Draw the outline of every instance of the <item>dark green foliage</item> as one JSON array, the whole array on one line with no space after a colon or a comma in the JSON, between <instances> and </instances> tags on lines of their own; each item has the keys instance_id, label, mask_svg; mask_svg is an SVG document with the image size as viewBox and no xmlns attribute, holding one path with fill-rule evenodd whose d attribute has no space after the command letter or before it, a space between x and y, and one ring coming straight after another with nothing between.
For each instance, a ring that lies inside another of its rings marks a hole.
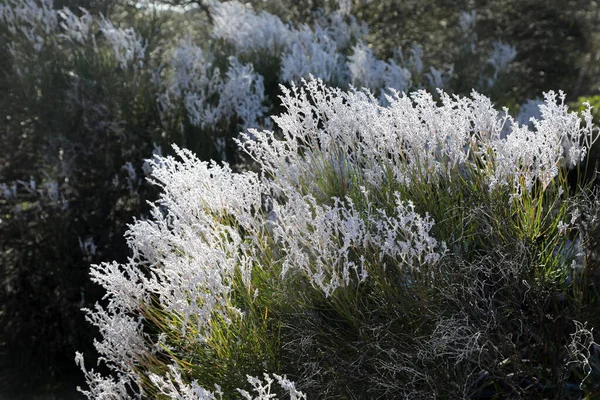
<instances>
[{"instance_id":1,"label":"dark green foliage","mask_svg":"<svg viewBox=\"0 0 600 400\"><path fill-rule=\"evenodd\" d=\"M8 52L7 46L11 41L4 27L0 25L0 51L3 64L0 70L0 114L0 180L11 186L12 182L34 180L39 191L27 192L24 184L16 183L17 198L0 200L0 327L0 362L3 387L13 385L18 394L32 382L56 383L75 372L73 357L76 350L91 350L95 332L88 326L80 309L101 299L102 292L89 281L88 264L110 259L126 260L128 251L122 236L134 216L144 215L147 199L153 197L153 191L143 182L142 161L151 156L154 144L166 146L158 116L150 70L122 70L101 50L95 53L91 45L79 46L52 38L38 56L24 43L18 43L21 58L16 60ZM161 18L149 16L145 23L148 28L149 52L153 51L153 37L160 33ZM139 180L128 187L128 174L123 168L130 160ZM44 184L57 184L59 198L53 199L46 194ZM80 243L93 240L97 250L93 254L82 250ZM90 8L107 11L107 2Z\"/></svg>"}]
</instances>

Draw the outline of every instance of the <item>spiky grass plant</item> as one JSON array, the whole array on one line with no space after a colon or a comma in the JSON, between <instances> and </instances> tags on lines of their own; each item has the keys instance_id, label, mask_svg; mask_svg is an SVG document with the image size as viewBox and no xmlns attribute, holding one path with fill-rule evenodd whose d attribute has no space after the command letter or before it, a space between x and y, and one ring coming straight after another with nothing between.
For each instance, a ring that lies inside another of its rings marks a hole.
<instances>
[{"instance_id":1,"label":"spiky grass plant","mask_svg":"<svg viewBox=\"0 0 600 400\"><path fill-rule=\"evenodd\" d=\"M107 289L109 305L88 311L88 319L103 332L96 348L117 377L106 377L87 371L90 399L111 392L150 398L252 398L249 389L264 399L273 379L264 384L254 377L287 374L297 385L281 377L281 389L291 395L326 398L492 398L550 398L592 396L598 389L591 375L598 376L598 351L593 332L599 321L595 235L600 207L590 187L568 186L566 156L573 166L579 164L598 133L585 110L583 120L566 109L563 95L547 94L533 132L496 111L488 99L475 93L471 98L451 97L441 91L439 103L425 92L390 96L385 107L366 91L343 92L312 80L290 90L282 88L285 113L274 118L281 133L250 131L238 143L261 167L260 172L233 173L229 167L200 161L188 151L176 149L179 159L168 157L153 161L153 179L163 190L150 219L132 224L127 238L133 254L127 265L105 264L93 267L92 278Z\"/></svg>"}]
</instances>

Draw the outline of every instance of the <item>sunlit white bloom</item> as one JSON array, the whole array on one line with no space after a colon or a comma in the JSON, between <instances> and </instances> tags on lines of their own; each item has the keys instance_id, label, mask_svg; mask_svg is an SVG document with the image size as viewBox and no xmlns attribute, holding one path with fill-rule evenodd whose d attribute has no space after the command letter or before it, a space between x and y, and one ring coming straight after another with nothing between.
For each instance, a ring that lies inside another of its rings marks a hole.
<instances>
[{"instance_id":1,"label":"sunlit white bloom","mask_svg":"<svg viewBox=\"0 0 600 400\"><path fill-rule=\"evenodd\" d=\"M360 279L364 274L365 264L352 259L353 249L364 248L368 242L368 234L364 221L350 202L346 207L338 199L333 207L319 205L312 196L303 196L294 191L288 191L289 200L283 204L274 201L273 210L276 217L273 230L275 238L281 246L281 251L284 255L282 275L294 274L300 271L308 276L312 284L329 296L339 287L348 285L351 279Z\"/></svg>"},{"instance_id":2,"label":"sunlit white bloom","mask_svg":"<svg viewBox=\"0 0 600 400\"><path fill-rule=\"evenodd\" d=\"M290 399L291 400L306 400L306 395L296 389L295 384L284 376L283 377L275 374L271 375L276 379L271 378L270 374L264 373L262 379L247 375L247 381L251 384L253 393L241 389L237 389L244 399L249 400L266 400L277 399L277 397L275 390L272 386L275 381L276 381L282 389L286 391Z\"/></svg>"},{"instance_id":3,"label":"sunlit white bloom","mask_svg":"<svg viewBox=\"0 0 600 400\"><path fill-rule=\"evenodd\" d=\"M438 69L432 66L430 68L430 73L425 74L427 78L432 89L439 89L447 87L450 80L454 71L454 68L452 64L445 70Z\"/></svg>"},{"instance_id":4,"label":"sunlit white bloom","mask_svg":"<svg viewBox=\"0 0 600 400\"><path fill-rule=\"evenodd\" d=\"M150 374L150 380L160 392L160 394L164 395L171 399L186 400L217 400L215 394L203 388L194 380L189 384L185 382L178 367L169 364L169 370L166 376L160 376L154 373Z\"/></svg>"},{"instance_id":5,"label":"sunlit white bloom","mask_svg":"<svg viewBox=\"0 0 600 400\"><path fill-rule=\"evenodd\" d=\"M204 53L201 48L193 45L189 39L179 44L171 56L169 64L170 68L165 79L160 80L159 84L164 90L159 96L159 109L163 119L178 109L182 104L192 125L203 127L215 124L219 118L218 104L211 98L221 91L223 84L219 69L214 67L211 56Z\"/></svg>"},{"instance_id":6,"label":"sunlit white bloom","mask_svg":"<svg viewBox=\"0 0 600 400\"><path fill-rule=\"evenodd\" d=\"M62 36L72 41L82 44L88 39L93 21L91 14L86 9L79 7L81 14L79 17L68 8L66 7L61 10L57 11L62 20L60 23L60 27L65 31Z\"/></svg>"},{"instance_id":7,"label":"sunlit white bloom","mask_svg":"<svg viewBox=\"0 0 600 400\"><path fill-rule=\"evenodd\" d=\"M398 266L405 268L409 271L415 270L419 271L421 265L427 264L431 265L439 262L446 250L446 245L437 241L430 233L434 223L429 216L422 217L414 211L414 206L412 202L404 203L398 193L396 196L396 206L395 215L390 216L379 210L378 215L372 217L371 222L376 227L376 233L371 236L373 245L379 249L381 259L387 256L392 258Z\"/></svg>"},{"instance_id":8,"label":"sunlit white bloom","mask_svg":"<svg viewBox=\"0 0 600 400\"><path fill-rule=\"evenodd\" d=\"M305 89L284 90L283 103L288 113L274 119L283 131L284 141L275 140L269 133L251 132L257 140L244 145L262 166L280 180L299 183L302 174L316 170L308 165L310 159L299 163L293 153L312 154L316 148L325 159L335 159L334 151L348 154L347 161L350 166L360 166L375 184L382 177L381 167L389 168L398 180L405 182L410 166L420 166L430 173L428 180L450 169L473 161L470 154L477 154L489 163L491 188L501 184L509 184L529 190L538 178L545 186L556 176L565 147L564 142L569 141L568 161L579 160L584 156L597 129L590 122L583 125L577 114L569 112L561 97L560 104L553 92L546 94L544 105L540 106L543 119L535 122L533 131L525 127L514 128L509 135L505 135L504 126L513 125L511 118L500 114L485 96L474 93L470 99L440 93L441 106L425 91L414 92L411 96L397 94L387 97L389 105L381 107L375 99L362 92L345 93L337 89L325 88L317 81L308 81Z\"/></svg>"},{"instance_id":9,"label":"sunlit white bloom","mask_svg":"<svg viewBox=\"0 0 600 400\"><path fill-rule=\"evenodd\" d=\"M58 26L58 21L57 14L54 8L53 0L7 0L4 5L0 5L0 17L12 35L22 34L38 53L41 51L48 37L55 32Z\"/></svg>"},{"instance_id":10,"label":"sunlit white bloom","mask_svg":"<svg viewBox=\"0 0 600 400\"><path fill-rule=\"evenodd\" d=\"M191 124L203 128L212 126L222 120L230 122L234 117L240 120L239 126L243 129L256 126L266 110L263 104L265 95L264 90L263 77L255 72L252 64L242 64L234 55L228 58L228 68L223 78L220 70L213 65L213 61L210 55L206 56L202 49L192 44L189 39L178 46L171 57L171 67L166 78L159 83L164 88L164 92L159 96L159 104L162 117L167 118L170 113L176 112L182 102Z\"/></svg>"},{"instance_id":11,"label":"sunlit white bloom","mask_svg":"<svg viewBox=\"0 0 600 400\"><path fill-rule=\"evenodd\" d=\"M95 344L104 362L120 376L118 381L85 372L91 389L118 390L139 378L132 366L165 338L145 332L141 308L153 306L176 317L178 328L184 336L193 332L194 340L207 340L213 332L210 321L217 317L230 324L244 317L232 299L238 278L252 298L252 278L258 269L277 264L282 274L272 278L285 285L287 279L300 278L327 297L338 293L343 288L368 282L372 268L395 268L409 276L441 262L446 255L446 244L434 237L435 220L416 211L418 206L402 198L401 191L390 193L387 207L378 208L368 201L386 182L398 187L456 178L465 168L481 172L481 178L492 191L503 185L515 198L531 190L538 182L544 190L557 175L563 155L563 140L570 141L569 156L579 161L597 133L588 110L582 119L575 113L569 113L563 94L547 93L540 107L541 119L532 119L533 129L516 123L506 112L501 116L488 98L473 91L470 97L452 96L440 90L436 98L422 89L409 95L391 90L384 105L367 90L342 91L314 79L282 89L282 113L274 118L278 132L251 130L237 141L260 168L260 173L234 173L229 166L201 161L190 152L174 147L177 157L156 157L151 163L151 182L161 187L161 197L153 204L149 219L133 222L126 236L132 255L126 264L106 263L92 267L92 280L105 287L107 304L88 311L88 319L101 330L102 339ZM172 398L212 398L220 393L185 380L175 367L163 374L149 377L161 393ZM245 399L272 399L275 380L296 399L304 398L286 378L268 375L262 379L248 377L252 390L238 390ZM252 68L230 59L231 76L224 78L242 86L253 87ZM466 330L459 335L467 343L455 353L457 358L469 354L478 332ZM360 193L366 200L329 194L330 185L336 185L340 193ZM438 333L451 330L459 321L440 321ZM447 341L430 342L436 351L444 351ZM509 135L502 135L506 124L513 128Z\"/></svg>"},{"instance_id":12,"label":"sunlit white bloom","mask_svg":"<svg viewBox=\"0 0 600 400\"><path fill-rule=\"evenodd\" d=\"M125 70L131 66L136 67L142 67L144 61L147 44L135 31L133 28L124 29L115 27L113 23L102 15L99 24L99 28L108 42L111 46L117 61L120 67Z\"/></svg>"},{"instance_id":13,"label":"sunlit white bloom","mask_svg":"<svg viewBox=\"0 0 600 400\"><path fill-rule=\"evenodd\" d=\"M501 41L494 41L492 44L492 52L486 63L492 67L492 76L487 79L487 86L492 87L496 82L500 73L504 72L512 61L516 58L517 53L516 48Z\"/></svg>"},{"instance_id":14,"label":"sunlit white bloom","mask_svg":"<svg viewBox=\"0 0 600 400\"><path fill-rule=\"evenodd\" d=\"M267 51L271 54L278 55L285 49L292 38L292 34L289 28L276 16L263 11L256 13L249 4L243 4L236 1L229 1L214 4L212 12L213 24L212 34L214 38L226 40L234 45L238 54L246 53L250 51L261 50Z\"/></svg>"},{"instance_id":15,"label":"sunlit white bloom","mask_svg":"<svg viewBox=\"0 0 600 400\"><path fill-rule=\"evenodd\" d=\"M141 399L141 395L131 395L132 391L137 385L131 380L129 376L125 374L121 374L116 378L111 376L106 377L101 374L96 372L92 369L88 371L85 365L82 353L76 352L75 361L83 373L89 390L84 390L79 387L76 389L90 400L104 399L117 399L121 400L136 399Z\"/></svg>"},{"instance_id":16,"label":"sunlit white bloom","mask_svg":"<svg viewBox=\"0 0 600 400\"><path fill-rule=\"evenodd\" d=\"M283 54L281 64L281 79L286 82L293 81L297 81L301 78L308 78L311 76L319 77L328 82L336 81L342 83L344 78L344 67L342 55L339 53L336 42L322 31L313 32L308 26L302 26L295 36L288 50Z\"/></svg>"},{"instance_id":17,"label":"sunlit white bloom","mask_svg":"<svg viewBox=\"0 0 600 400\"><path fill-rule=\"evenodd\" d=\"M146 159L142 165L142 170L145 176L150 176L153 169L152 165L160 164L160 160L163 155L162 147L154 142L153 147L152 156L150 159Z\"/></svg>"},{"instance_id":18,"label":"sunlit white bloom","mask_svg":"<svg viewBox=\"0 0 600 400\"><path fill-rule=\"evenodd\" d=\"M373 54L371 49L362 43L360 43L353 47L353 54L349 57L348 66L354 86L367 88L376 93L379 92L384 93L384 90L391 89L395 89L401 92L405 92L410 88L411 82L411 73L406 69L398 65L392 60L388 62L377 59Z\"/></svg>"},{"instance_id":19,"label":"sunlit white bloom","mask_svg":"<svg viewBox=\"0 0 600 400\"><path fill-rule=\"evenodd\" d=\"M245 130L258 125L258 120L262 117L266 110L263 104L265 98L263 77L255 72L251 64L241 64L236 57L232 56L229 59L229 67L226 74L224 83L219 94L219 113L221 118L229 118L235 115L242 120L240 127Z\"/></svg>"}]
</instances>

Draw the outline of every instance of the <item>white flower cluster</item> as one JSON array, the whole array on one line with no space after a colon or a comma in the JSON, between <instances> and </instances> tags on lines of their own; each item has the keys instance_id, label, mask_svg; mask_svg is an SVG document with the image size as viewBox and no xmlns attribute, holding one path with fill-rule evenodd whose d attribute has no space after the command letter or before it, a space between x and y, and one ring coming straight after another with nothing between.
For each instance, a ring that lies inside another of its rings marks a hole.
<instances>
[{"instance_id":1,"label":"white flower cluster","mask_svg":"<svg viewBox=\"0 0 600 400\"><path fill-rule=\"evenodd\" d=\"M280 54L288 45L292 39L291 30L276 16L266 12L255 13L250 4L243 4L237 1L227 1L222 3L214 3L212 13L213 23L212 36L217 39L223 39L233 44L238 54L243 54L258 50L263 51L267 54Z\"/></svg>"},{"instance_id":2,"label":"white flower cluster","mask_svg":"<svg viewBox=\"0 0 600 400\"><path fill-rule=\"evenodd\" d=\"M164 395L171 399L184 400L213 400L222 399L223 393L217 384L214 392L209 391L202 387L195 381L189 384L184 381L179 370L176 366L170 365L167 377L160 376L156 374L151 374L150 379L160 392L160 394ZM243 398L249 400L276 400L276 394L272 393L272 386L275 380L282 389L286 391L289 396L290 400L306 400L306 396L295 388L295 384L284 376L283 377L276 374L272 374L273 378L268 374L264 373L263 376L264 381L257 377L247 376L247 381L252 387L254 394L242 389L236 389Z\"/></svg>"},{"instance_id":3,"label":"white flower cluster","mask_svg":"<svg viewBox=\"0 0 600 400\"><path fill-rule=\"evenodd\" d=\"M262 173L233 173L229 167L200 161L188 151L175 148L178 158L156 156L151 163L152 181L163 189L160 200L154 204L150 219L133 223L126 237L133 254L127 264L106 263L92 267L92 279L107 290L108 306L88 310L88 320L99 328L102 338L95 345L102 358L118 375L115 381L87 371L91 394L101 390L116 391L135 386L139 379L134 366L157 346L151 342L158 340L144 332L141 310L157 306L176 317L182 335L192 331L196 340L205 341L211 334L210 321L217 316L230 323L245 316L231 302L235 275L241 277L246 290L252 293L252 275L259 268L264 270L278 266L283 287L290 276L304 276L312 286L331 297L339 288L369 280L370 268L395 268L406 274L426 272L425 266L439 264L446 253L446 245L433 237L434 220L416 213L415 205L393 192L387 212L369 204L369 195L391 179L404 186L441 178L450 179L462 168L472 168L488 179L489 189L506 184L517 196L530 189L536 181L546 185L555 176L563 156L563 140L570 141L569 158L580 161L596 132L588 109L584 114L584 123L576 114L567 112L563 94L547 93L540 109L542 120L532 119L534 131L500 115L487 97L474 93L468 99L440 92L440 102L424 91L387 96L388 105L382 106L368 91L345 91L327 86L320 80L303 81L303 87L282 88L285 113L274 118L280 132L251 130L238 142L261 167ZM214 393L194 382L186 383L174 368L167 375L150 377L155 386L170 398L198 399L215 397ZM359 182L362 199L328 195L327 186L333 182L350 189ZM251 378L259 398L270 398L271 377L265 384ZM512 132L503 137L504 125L512 123ZM245 398L253 398L251 393L240 391ZM284 378L279 383L294 389Z\"/></svg>"},{"instance_id":4,"label":"white flower cluster","mask_svg":"<svg viewBox=\"0 0 600 400\"><path fill-rule=\"evenodd\" d=\"M99 328L102 338L95 346L102 360L119 375L118 382L84 370L91 390L83 393L92 399L103 388L111 393L124 387L135 386L136 378L134 367L151 350L142 329L142 318L138 310L150 305L151 297L165 310L181 318L182 335L191 328L199 334L197 341L210 334L209 322L218 314L228 321L232 314L241 315L231 304L229 297L234 273L240 272L244 283L250 287L251 267L258 262L258 253L263 250L253 238L259 238L263 233L265 224L261 211L263 185L253 173L235 174L228 168L200 161L188 151L175 149L181 161L168 157L157 160L152 169L152 181L164 188L161 198L154 206L151 220L139 221L132 225L127 238L133 254L128 264L105 263L92 268L92 280L102 285L107 291L109 303L105 309L97 304L95 310L88 310L88 321ZM177 370L164 377L154 375L150 378L163 394L177 398L194 399L213 398L213 394L193 384L184 384ZM145 274L143 268L151 273Z\"/></svg>"},{"instance_id":5,"label":"white flower cluster","mask_svg":"<svg viewBox=\"0 0 600 400\"><path fill-rule=\"evenodd\" d=\"M263 77L254 72L254 67L250 64L241 64L236 57L232 56L229 59L229 68L226 74L226 78L222 88L219 94L219 110L224 117L230 117L235 115L242 120L240 127L245 130L249 128L258 126L258 120L265 113L266 109L263 105L265 95L264 90Z\"/></svg>"},{"instance_id":6,"label":"white flower cluster","mask_svg":"<svg viewBox=\"0 0 600 400\"><path fill-rule=\"evenodd\" d=\"M493 68L493 75L487 79L487 86L490 87L494 86L500 73L504 72L512 61L516 58L517 54L516 48L501 41L494 41L492 44L493 47L492 52L487 62Z\"/></svg>"},{"instance_id":7,"label":"white flower cluster","mask_svg":"<svg viewBox=\"0 0 600 400\"><path fill-rule=\"evenodd\" d=\"M202 387L195 381L188 385L183 379L179 370L176 366L169 365L169 371L166 377L155 374L150 374L150 379L162 395L166 396L171 399L186 400L217 400L216 394L220 394L220 388L217 386L215 393L209 391Z\"/></svg>"},{"instance_id":8,"label":"white flower cluster","mask_svg":"<svg viewBox=\"0 0 600 400\"><path fill-rule=\"evenodd\" d=\"M370 48L362 43L359 43L353 47L353 54L349 56L348 67L350 72L352 84L356 87L364 87L369 88L374 91L381 90L383 100L384 96L384 89L395 89L401 92L406 92L412 85L411 81L412 77L409 70L398 65L392 59L387 62L377 59L373 54Z\"/></svg>"},{"instance_id":9,"label":"white flower cluster","mask_svg":"<svg viewBox=\"0 0 600 400\"><path fill-rule=\"evenodd\" d=\"M234 116L242 120L240 124L242 129L258 126L258 122L265 112L263 104L265 96L264 90L263 77L254 72L252 64L243 64L234 56L229 57L229 67L223 80L219 68L215 67L212 55L204 53L201 48L193 45L190 40L186 40L177 47L171 56L169 72L166 78L161 81L162 88L159 97L159 105L163 119L176 110L179 104L183 104L191 124L203 128L214 126L221 120L229 120Z\"/></svg>"},{"instance_id":10,"label":"white flower cluster","mask_svg":"<svg viewBox=\"0 0 600 400\"><path fill-rule=\"evenodd\" d=\"M69 40L83 45L90 36L93 21L93 17L91 15L86 9L79 7L82 16L78 16L66 7L61 10L57 11L62 20L60 23L60 27L65 31L61 36Z\"/></svg>"},{"instance_id":11,"label":"white flower cluster","mask_svg":"<svg viewBox=\"0 0 600 400\"><path fill-rule=\"evenodd\" d=\"M553 91L544 94L544 102L538 105L541 118L530 117L529 121L533 127L533 132L528 125L520 125L508 116L512 132L502 139L498 138L489 144L495 153L496 165L490 186L493 187L498 184L511 184L517 189L516 194L520 193L523 188L530 192L535 182L540 182L544 188L557 176L559 167L566 165L570 169L582 162L597 136L598 129L592 124L591 108L589 104L582 114L583 120L574 112L569 112L564 93L557 94Z\"/></svg>"},{"instance_id":12,"label":"white flower cluster","mask_svg":"<svg viewBox=\"0 0 600 400\"><path fill-rule=\"evenodd\" d=\"M247 400L268 400L276 398L276 395L271 393L274 380L266 372L263 376L264 382L258 377L247 376L247 380L251 384L256 395L253 395L244 390L238 389L243 398ZM275 374L272 375L282 389L286 390L291 400L306 400L306 395L296 389L294 383L289 380L284 376L283 377Z\"/></svg>"},{"instance_id":13,"label":"white flower cluster","mask_svg":"<svg viewBox=\"0 0 600 400\"><path fill-rule=\"evenodd\" d=\"M179 102L183 102L190 121L194 125L204 127L205 123L212 126L218 119L217 105L209 103L209 99L214 93L218 93L223 85L219 69L212 67L212 59L206 57L201 48L194 46L189 40L180 44L173 53L170 60L171 72L170 76L161 82L164 88L159 96L159 107L163 116L174 110Z\"/></svg>"},{"instance_id":14,"label":"white flower cluster","mask_svg":"<svg viewBox=\"0 0 600 400\"><path fill-rule=\"evenodd\" d=\"M103 34L111 46L117 61L122 69L126 69L131 66L136 67L143 67L147 43L137 34L133 28L124 29L115 27L113 23L102 15L98 26Z\"/></svg>"},{"instance_id":15,"label":"white flower cluster","mask_svg":"<svg viewBox=\"0 0 600 400\"><path fill-rule=\"evenodd\" d=\"M314 32L307 26L303 25L299 30L282 56L281 67L281 79L286 82L298 80L303 77L307 77L310 75L317 76L329 82L335 81L340 82L345 82L343 59L342 55L339 51L337 42L324 30L318 26Z\"/></svg>"},{"instance_id":16,"label":"white flower cluster","mask_svg":"<svg viewBox=\"0 0 600 400\"><path fill-rule=\"evenodd\" d=\"M378 59L365 43L368 31L366 25L357 23L355 19L341 11L335 12L325 18L316 18L312 27L304 24L297 27L284 24L279 18L265 12L256 13L250 5L243 5L235 1L213 4L214 14L213 37L231 43L239 54L268 54L281 60L280 81L285 82L297 82L302 78L317 77L330 84L346 88L350 85L367 88L380 95L379 99L385 104L385 92L391 87L403 93L416 88L428 87L432 89L447 87L454 74L453 64L437 68L431 65L423 75L423 50L415 45L410 51L410 56L407 61L398 49L395 57L386 61ZM482 71L482 84L489 88L495 84L500 73L504 71L516 56L516 48L496 40L487 63L492 71ZM474 32L476 13L461 12L459 19L459 31L469 42L468 48L471 53L475 51L477 36ZM341 8L348 7L347 1ZM486 78L488 72L493 75Z\"/></svg>"},{"instance_id":17,"label":"white flower cluster","mask_svg":"<svg viewBox=\"0 0 600 400\"><path fill-rule=\"evenodd\" d=\"M467 44L471 52L475 52L475 43L477 39L477 35L474 31L476 25L477 19L477 14L475 10L469 11L471 12L461 11L459 15L459 22L458 29L463 39Z\"/></svg>"},{"instance_id":18,"label":"white flower cluster","mask_svg":"<svg viewBox=\"0 0 600 400\"><path fill-rule=\"evenodd\" d=\"M0 21L4 23L12 35L22 34L25 38L33 47L35 51L40 52L44 46L48 36L52 34L58 26L58 19L53 7L53 0L7 0L4 4L0 4Z\"/></svg>"},{"instance_id":19,"label":"white flower cluster","mask_svg":"<svg viewBox=\"0 0 600 400\"><path fill-rule=\"evenodd\" d=\"M214 4L214 12L212 34L214 38L225 40L234 46L238 54L263 52L281 59L281 79L287 82L307 78L311 75L339 85L345 85L349 79L343 52L353 38L364 38L367 32L365 24L358 24L353 17L346 17L340 12L335 12L326 17L322 16L314 21L313 27L303 24L297 27L285 24L277 17L266 12L256 13L250 5L243 5L236 1Z\"/></svg>"},{"instance_id":20,"label":"white flower cluster","mask_svg":"<svg viewBox=\"0 0 600 400\"><path fill-rule=\"evenodd\" d=\"M556 175L564 158L570 163L579 163L590 147L598 129L592 126L590 108L584 111L584 122L564 104L564 95L548 92L540 108L542 119L533 119L534 130L519 125L510 117L497 112L488 98L474 92L471 98L452 96L440 91L440 105L425 91L414 92L410 96L397 94L387 96L388 106L382 106L369 94L359 91L346 92L324 86L319 80L305 81L305 89L284 89L282 100L287 113L274 119L282 130L283 140L277 140L273 133L250 130L256 141L246 141L245 146L251 155L283 186L298 186L301 181L318 182L312 174L320 173L315 160L327 160L331 164L342 154L346 170L360 168L369 184L378 187L389 171L399 183L417 179L429 180L441 175L452 180L451 170L467 165L478 170L477 158L484 161L491 191L496 185L512 185L517 193L530 189L537 180L546 186ZM507 137L504 129L507 124L513 129ZM300 160L298 153L305 155Z\"/></svg>"},{"instance_id":21,"label":"white flower cluster","mask_svg":"<svg viewBox=\"0 0 600 400\"><path fill-rule=\"evenodd\" d=\"M395 265L402 265L408 270L415 269L418 273L420 265L437 264L447 249L444 243L438 244L438 241L429 234L434 224L429 216L422 217L414 211L414 205L411 201L403 202L398 194L396 194L396 216L389 216L379 209L380 216L371 219L371 223L376 227L376 232L372 237L371 242L380 249L380 260L386 256L391 257Z\"/></svg>"},{"instance_id":22,"label":"white flower cluster","mask_svg":"<svg viewBox=\"0 0 600 400\"><path fill-rule=\"evenodd\" d=\"M308 276L312 284L323 291L326 296L330 296L336 288L350 284L351 274L358 280L364 280L367 276L364 259L352 260L352 253L368 245L369 237L365 224L351 202L345 206L337 199L333 207L319 205L311 195L301 197L300 193L289 191L291 198L284 204L275 203L274 210L273 233L277 242L281 245L283 256L283 276L290 271L295 272L299 270Z\"/></svg>"},{"instance_id":23,"label":"white flower cluster","mask_svg":"<svg viewBox=\"0 0 600 400\"><path fill-rule=\"evenodd\" d=\"M6 4L0 4L0 22L5 24L10 34L16 37L22 35L38 54L48 42L60 38L65 39L79 45L85 45L88 38L94 40L93 49L97 51L93 30L94 18L86 9L79 7L81 15L77 16L73 11L66 7L59 10L55 9L53 0L7 0ZM143 66L147 44L132 28L123 29L115 27L112 21L101 15L98 22L99 29L111 47L117 62L122 69L126 69L132 66L136 68ZM12 56L17 60L19 52L13 42L9 47Z\"/></svg>"}]
</instances>

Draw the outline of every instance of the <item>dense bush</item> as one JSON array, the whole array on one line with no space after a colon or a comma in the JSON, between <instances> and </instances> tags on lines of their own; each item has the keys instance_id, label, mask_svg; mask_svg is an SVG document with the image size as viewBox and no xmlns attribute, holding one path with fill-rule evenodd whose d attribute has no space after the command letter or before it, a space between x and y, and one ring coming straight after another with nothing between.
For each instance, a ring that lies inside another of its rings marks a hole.
<instances>
[{"instance_id":1,"label":"dense bush","mask_svg":"<svg viewBox=\"0 0 600 400\"><path fill-rule=\"evenodd\" d=\"M132 224L127 236L133 255L125 264L105 263L92 268L92 279L106 288L110 303L87 311L89 319L103 334L96 347L115 377L106 376L86 370L81 355L77 358L88 379L89 399L116 392L123 397L137 393L150 398L229 398L262 385L256 377L264 373L288 376L282 385L294 399L298 389L312 398L382 397L431 398L554 398L597 394L600 353L592 332L600 322L596 244L600 209L596 191L580 185L572 192L565 177L568 168L579 166L598 133L588 108L581 117L568 111L563 94L547 93L531 129L496 111L487 97L474 93L469 99L440 93L439 104L425 91L388 96L386 107L366 91L343 92L315 80L283 92L284 113L274 118L281 133L251 130L238 142L260 167L260 172L233 173L229 167L201 161L188 151L176 149L177 157L158 158L153 164L152 181L163 190L153 206L152 218ZM258 391L246 398L269 398Z\"/></svg>"}]
</instances>

